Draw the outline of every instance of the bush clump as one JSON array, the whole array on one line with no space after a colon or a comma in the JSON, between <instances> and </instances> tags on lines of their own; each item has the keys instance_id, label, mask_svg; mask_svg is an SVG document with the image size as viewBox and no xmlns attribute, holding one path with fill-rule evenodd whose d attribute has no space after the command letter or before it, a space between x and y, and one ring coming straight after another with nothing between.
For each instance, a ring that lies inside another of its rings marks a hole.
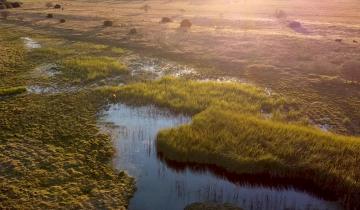
<instances>
[{"instance_id":1,"label":"bush clump","mask_svg":"<svg viewBox=\"0 0 360 210\"><path fill-rule=\"evenodd\" d=\"M297 29L302 27L301 23L297 21L291 21L288 23L288 27L292 29Z\"/></svg>"},{"instance_id":2,"label":"bush clump","mask_svg":"<svg viewBox=\"0 0 360 210\"><path fill-rule=\"evenodd\" d=\"M10 14L10 12L8 11L1 11L0 14L1 17L6 20L6 18L7 20Z\"/></svg>"},{"instance_id":3,"label":"bush clump","mask_svg":"<svg viewBox=\"0 0 360 210\"><path fill-rule=\"evenodd\" d=\"M19 2L11 2L12 9L13 8L17 8L21 7L21 3Z\"/></svg>"},{"instance_id":4,"label":"bush clump","mask_svg":"<svg viewBox=\"0 0 360 210\"><path fill-rule=\"evenodd\" d=\"M185 19L181 21L180 26L182 28L190 28L192 25L191 21L187 19Z\"/></svg>"},{"instance_id":5,"label":"bush clump","mask_svg":"<svg viewBox=\"0 0 360 210\"><path fill-rule=\"evenodd\" d=\"M103 26L108 27L113 26L113 21L111 21L107 20L103 22Z\"/></svg>"},{"instance_id":6,"label":"bush clump","mask_svg":"<svg viewBox=\"0 0 360 210\"><path fill-rule=\"evenodd\" d=\"M51 2L48 2L44 5L48 8L53 8L54 6L55 5Z\"/></svg>"},{"instance_id":7,"label":"bush clump","mask_svg":"<svg viewBox=\"0 0 360 210\"><path fill-rule=\"evenodd\" d=\"M164 17L161 19L161 23L169 23L173 21L168 17Z\"/></svg>"},{"instance_id":8,"label":"bush clump","mask_svg":"<svg viewBox=\"0 0 360 210\"><path fill-rule=\"evenodd\" d=\"M131 28L128 34L129 35L136 35L137 33L137 29L136 28L132 28L132 30Z\"/></svg>"}]
</instances>

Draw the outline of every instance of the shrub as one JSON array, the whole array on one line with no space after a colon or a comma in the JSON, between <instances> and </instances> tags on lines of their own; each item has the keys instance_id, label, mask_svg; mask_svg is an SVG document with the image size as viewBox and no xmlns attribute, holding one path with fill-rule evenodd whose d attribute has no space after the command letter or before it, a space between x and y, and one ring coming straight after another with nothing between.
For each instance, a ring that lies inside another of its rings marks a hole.
<instances>
[{"instance_id":1,"label":"shrub","mask_svg":"<svg viewBox=\"0 0 360 210\"><path fill-rule=\"evenodd\" d=\"M136 35L137 33L137 32L136 28L132 28L129 32L128 34L131 35Z\"/></svg>"},{"instance_id":2,"label":"shrub","mask_svg":"<svg viewBox=\"0 0 360 210\"><path fill-rule=\"evenodd\" d=\"M64 19L60 19L59 23L60 22L61 23L65 23L67 21Z\"/></svg>"},{"instance_id":3,"label":"shrub","mask_svg":"<svg viewBox=\"0 0 360 210\"><path fill-rule=\"evenodd\" d=\"M12 8L17 8L21 7L21 3L17 2L11 2Z\"/></svg>"},{"instance_id":4,"label":"shrub","mask_svg":"<svg viewBox=\"0 0 360 210\"><path fill-rule=\"evenodd\" d=\"M161 23L169 23L173 21L168 17L164 17L161 19Z\"/></svg>"},{"instance_id":5,"label":"shrub","mask_svg":"<svg viewBox=\"0 0 360 210\"><path fill-rule=\"evenodd\" d=\"M48 8L50 8L54 7L54 4L52 2L48 2L44 5Z\"/></svg>"},{"instance_id":6,"label":"shrub","mask_svg":"<svg viewBox=\"0 0 360 210\"><path fill-rule=\"evenodd\" d=\"M288 23L288 27L294 29L301 28L302 26L300 22L296 21L291 21Z\"/></svg>"},{"instance_id":7,"label":"shrub","mask_svg":"<svg viewBox=\"0 0 360 210\"><path fill-rule=\"evenodd\" d=\"M192 25L191 21L187 19L185 19L181 21L180 26L182 28L190 28Z\"/></svg>"},{"instance_id":8,"label":"shrub","mask_svg":"<svg viewBox=\"0 0 360 210\"><path fill-rule=\"evenodd\" d=\"M0 14L2 18L6 20L9 16L10 14L10 12L8 11L1 11Z\"/></svg>"},{"instance_id":9,"label":"shrub","mask_svg":"<svg viewBox=\"0 0 360 210\"><path fill-rule=\"evenodd\" d=\"M107 20L103 22L103 26L108 27L112 26L113 25L113 21L112 21Z\"/></svg>"},{"instance_id":10,"label":"shrub","mask_svg":"<svg viewBox=\"0 0 360 210\"><path fill-rule=\"evenodd\" d=\"M12 8L12 4L9 2L5 2L3 3L7 9L11 9Z\"/></svg>"},{"instance_id":11,"label":"shrub","mask_svg":"<svg viewBox=\"0 0 360 210\"><path fill-rule=\"evenodd\" d=\"M53 14L49 13L51 14L47 14L47 18L53 18Z\"/></svg>"}]
</instances>

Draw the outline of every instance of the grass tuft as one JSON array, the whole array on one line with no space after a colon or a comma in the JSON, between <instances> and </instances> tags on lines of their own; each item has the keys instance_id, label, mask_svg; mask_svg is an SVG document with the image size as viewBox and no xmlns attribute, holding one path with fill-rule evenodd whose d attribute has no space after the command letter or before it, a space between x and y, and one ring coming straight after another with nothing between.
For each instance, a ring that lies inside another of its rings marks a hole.
<instances>
[{"instance_id":1,"label":"grass tuft","mask_svg":"<svg viewBox=\"0 0 360 210\"><path fill-rule=\"evenodd\" d=\"M26 92L26 87L20 86L20 87L4 88L0 88L0 96L6 96L19 94L25 92Z\"/></svg>"},{"instance_id":2,"label":"grass tuft","mask_svg":"<svg viewBox=\"0 0 360 210\"><path fill-rule=\"evenodd\" d=\"M126 66L115 59L110 57L100 57L84 56L82 57L65 59L62 63L62 70L68 78L79 78L83 80L87 80L89 81L101 78L112 76L119 74L122 74L127 72Z\"/></svg>"}]
</instances>

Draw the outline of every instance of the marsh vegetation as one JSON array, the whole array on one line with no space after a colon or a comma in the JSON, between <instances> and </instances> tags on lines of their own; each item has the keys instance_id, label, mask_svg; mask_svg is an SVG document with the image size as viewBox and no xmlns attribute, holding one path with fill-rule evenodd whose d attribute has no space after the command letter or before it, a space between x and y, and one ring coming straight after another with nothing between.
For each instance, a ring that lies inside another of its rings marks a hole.
<instances>
[{"instance_id":1,"label":"marsh vegetation","mask_svg":"<svg viewBox=\"0 0 360 210\"><path fill-rule=\"evenodd\" d=\"M262 90L251 85L231 83L199 82L180 79L165 78L158 81L133 84L121 87L98 89L102 92L109 92L113 95L120 95L114 99L126 101L124 102L132 104L155 104L175 111L194 115L192 123L175 128L161 131L157 138L157 148L167 159L185 162L212 164L240 174L267 174L276 177L298 178L310 181L319 188L333 192L346 204L355 205L359 194L358 167L360 143L359 138L342 136L330 133L325 133L321 130L313 127L304 125L301 117L296 110L296 104L289 103L284 99L275 95L270 97ZM273 114L271 119L264 119L261 115L262 110Z\"/></svg>"},{"instance_id":2,"label":"marsh vegetation","mask_svg":"<svg viewBox=\"0 0 360 210\"><path fill-rule=\"evenodd\" d=\"M49 83L48 79L41 77L31 78L31 72L37 65L40 60L51 60L51 54L40 57L36 49L30 51L25 48L21 39L22 33L8 29L0 31L0 72L1 76L0 85L0 183L0 209L58 209L62 208L75 209L114 209L125 208L134 190L134 181L124 173L120 173L109 165L114 151L109 135L100 134L96 125L98 111L107 104L97 98L92 90L69 93L43 94L28 93L24 94L17 94L26 91L25 85L37 83ZM40 59L33 59L35 53Z\"/></svg>"},{"instance_id":3,"label":"marsh vegetation","mask_svg":"<svg viewBox=\"0 0 360 210\"><path fill-rule=\"evenodd\" d=\"M359 4L356 0L315 2L304 0L282 1L231 1L223 2L151 1L144 2L130 1L100 2L66 1L60 3L25 0L21 7L1 12L0 53L0 208L23 209L126 209L167 209L169 205L180 210L192 202L229 202L244 209L266 209L269 202L274 204L272 208L319 209L359 209L360 203L360 138L359 33ZM232 206L194 203L187 209L237 209ZM107 134L99 124L105 118L109 120ZM1 0L0 8L10 5ZM289 204L290 200L300 201L297 205ZM282 182L281 189L272 182ZM135 194L135 177L138 189ZM256 182L248 177L257 177ZM329 197L322 197L324 191Z\"/></svg>"},{"instance_id":4,"label":"marsh vegetation","mask_svg":"<svg viewBox=\"0 0 360 210\"><path fill-rule=\"evenodd\" d=\"M113 164L115 168L126 171L136 179L137 189L129 203L129 209L168 209L170 205L172 210L182 210L188 205L194 202L215 202L219 205L190 205L198 208L208 206L211 210L211 206L221 208L221 203L229 203L233 205L225 205L225 209L230 206L238 206L244 209L250 209L254 207L258 209L277 210L282 208L301 209L311 206L312 209L331 210L338 210L342 208L334 201L334 197L326 196L303 182L298 182L294 180L288 182L284 180L263 176L251 176L232 175L219 167L217 171L208 165L190 165L186 163L182 164L172 162L160 155L156 147L156 136L161 129L177 127L191 122L191 117L183 114L176 114L165 108L159 108L153 105L135 106L115 103L103 112L101 116L101 128L112 135L116 152Z\"/></svg>"}]
</instances>

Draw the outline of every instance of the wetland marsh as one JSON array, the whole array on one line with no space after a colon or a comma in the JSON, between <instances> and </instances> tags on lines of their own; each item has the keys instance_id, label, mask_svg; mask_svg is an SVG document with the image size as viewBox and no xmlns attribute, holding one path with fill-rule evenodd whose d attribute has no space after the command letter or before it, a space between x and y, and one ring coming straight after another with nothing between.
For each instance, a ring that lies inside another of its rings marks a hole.
<instances>
[{"instance_id":1,"label":"wetland marsh","mask_svg":"<svg viewBox=\"0 0 360 210\"><path fill-rule=\"evenodd\" d=\"M233 210L356 210L360 208L360 83L359 6L355 0L313 2L309 0L282 1L278 0L234 1L173 1L149 0L145 2L133 1L64 1L55 5L39 0L25 0L19 7L1 12L0 27L0 209L119 209L142 210L220 209Z\"/></svg>"}]
</instances>

